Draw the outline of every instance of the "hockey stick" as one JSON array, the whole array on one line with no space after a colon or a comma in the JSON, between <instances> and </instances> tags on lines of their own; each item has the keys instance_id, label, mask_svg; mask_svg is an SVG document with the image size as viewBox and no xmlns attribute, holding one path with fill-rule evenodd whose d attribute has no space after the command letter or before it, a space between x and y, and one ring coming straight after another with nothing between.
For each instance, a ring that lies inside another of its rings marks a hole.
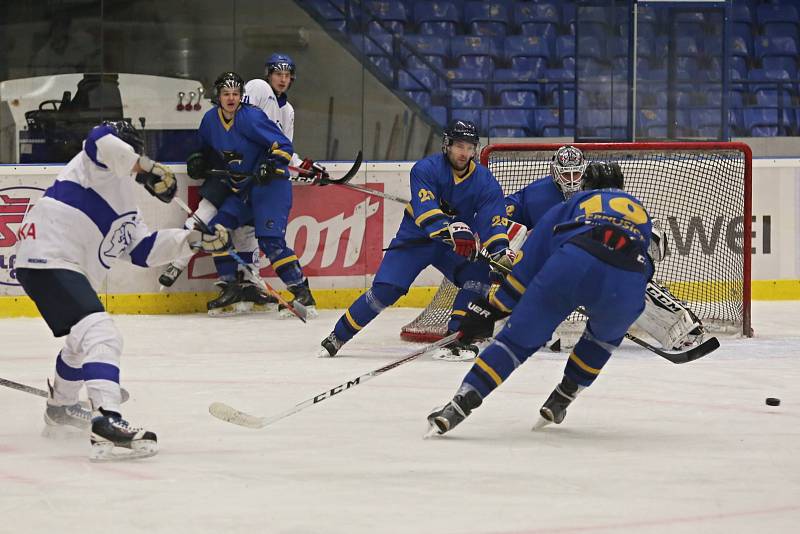
<instances>
[{"instance_id":1,"label":"hockey stick","mask_svg":"<svg viewBox=\"0 0 800 534\"><path fill-rule=\"evenodd\" d=\"M26 385L6 379L0 378L0 386L3 386L47 399L49 396L47 391L31 386ZM124 403L129 400L130 396L129 392L125 388L121 388L121 402ZM91 410L91 407L89 403L85 401L81 401L81 405L85 408Z\"/></svg>"},{"instance_id":2,"label":"hockey stick","mask_svg":"<svg viewBox=\"0 0 800 534\"><path fill-rule=\"evenodd\" d=\"M209 407L209 411L212 416L230 423L254 429L262 428L294 414L369 380L403 364L409 362L434 349L448 345L459 337L461 333L454 333L432 344L428 345L378 369L361 375L353 379L329 389L281 413L268 417L255 416L241 411L221 402L214 402Z\"/></svg>"},{"instance_id":3,"label":"hockey stick","mask_svg":"<svg viewBox=\"0 0 800 534\"><path fill-rule=\"evenodd\" d=\"M326 178L319 181L319 185L346 185L357 173L360 169L363 159L363 152L359 150L350 169L341 177L337 179ZM256 178L257 174L238 173L226 170L214 169L206 171L206 175L213 176L226 177L228 176L241 179L250 178ZM315 174L313 170L296 167L289 165L288 169L296 174L296 176L302 176L308 178L313 178ZM299 180L294 176L290 175L287 179L291 181L295 181L303 183L308 183L303 180Z\"/></svg>"},{"instance_id":4,"label":"hockey stick","mask_svg":"<svg viewBox=\"0 0 800 534\"><path fill-rule=\"evenodd\" d=\"M699 345L690 349L683 351L668 351L657 347L627 332L624 337L630 340L644 348L662 357L675 364L681 364L690 362L701 358L719 348L720 344L716 337L711 337ZM585 317L589 317L581 307L574 310Z\"/></svg>"},{"instance_id":5,"label":"hockey stick","mask_svg":"<svg viewBox=\"0 0 800 534\"><path fill-rule=\"evenodd\" d=\"M301 303L295 300L294 303L290 303L283 298L273 287L261 278L259 274L236 253L231 247L226 253L230 255L234 260L245 268L251 279L261 290L277 299L279 303L288 309L304 323L306 323L308 313L306 307ZM174 200L183 210L193 218L204 233L213 234L208 225L199 218L188 206L183 200L176 196Z\"/></svg>"}]
</instances>

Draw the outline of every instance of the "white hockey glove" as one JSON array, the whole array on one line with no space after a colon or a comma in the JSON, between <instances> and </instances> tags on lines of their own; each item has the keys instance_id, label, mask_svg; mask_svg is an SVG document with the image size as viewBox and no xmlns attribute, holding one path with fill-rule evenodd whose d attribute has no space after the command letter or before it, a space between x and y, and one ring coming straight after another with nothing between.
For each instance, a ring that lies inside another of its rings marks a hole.
<instances>
[{"instance_id":1,"label":"white hockey glove","mask_svg":"<svg viewBox=\"0 0 800 534\"><path fill-rule=\"evenodd\" d=\"M445 243L451 246L455 253L466 258L470 261L476 261L479 245L476 237L468 225L462 222L455 222L437 233L434 237L438 237Z\"/></svg>"},{"instance_id":2,"label":"white hockey glove","mask_svg":"<svg viewBox=\"0 0 800 534\"><path fill-rule=\"evenodd\" d=\"M149 193L163 202L167 203L171 202L175 195L177 190L177 182L174 174L169 169L157 162L155 162L145 155L139 157L138 164L143 172L138 173L136 177L136 181L144 186Z\"/></svg>"},{"instance_id":3,"label":"white hockey glove","mask_svg":"<svg viewBox=\"0 0 800 534\"><path fill-rule=\"evenodd\" d=\"M666 289L651 282L646 286L645 307L643 312L633 325L640 328L659 342L665 350L678 350L697 345L703 342L705 330L701 322L696 315Z\"/></svg>"},{"instance_id":4,"label":"white hockey glove","mask_svg":"<svg viewBox=\"0 0 800 534\"><path fill-rule=\"evenodd\" d=\"M189 245L192 250L199 251L203 251L209 253L218 253L226 251L229 247L230 241L230 236L228 230L222 225L218 223L214 227L215 232L212 235L195 230L190 234Z\"/></svg>"},{"instance_id":5,"label":"white hockey glove","mask_svg":"<svg viewBox=\"0 0 800 534\"><path fill-rule=\"evenodd\" d=\"M662 261L666 255L666 236L659 220L653 218L652 222L651 239L648 249L648 253L653 263Z\"/></svg>"}]
</instances>

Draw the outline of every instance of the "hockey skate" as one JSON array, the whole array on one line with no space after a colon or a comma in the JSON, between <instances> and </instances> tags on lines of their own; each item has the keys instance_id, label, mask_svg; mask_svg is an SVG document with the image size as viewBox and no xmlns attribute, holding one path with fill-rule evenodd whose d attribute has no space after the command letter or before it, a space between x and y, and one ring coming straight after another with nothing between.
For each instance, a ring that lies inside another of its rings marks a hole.
<instances>
[{"instance_id":1,"label":"hockey skate","mask_svg":"<svg viewBox=\"0 0 800 534\"><path fill-rule=\"evenodd\" d=\"M437 349L431 353L431 357L436 360L460 362L474 361L480 351L477 345L464 343L458 340L448 346ZM452 332L448 332L447 336L453 333Z\"/></svg>"},{"instance_id":2,"label":"hockey skate","mask_svg":"<svg viewBox=\"0 0 800 534\"><path fill-rule=\"evenodd\" d=\"M547 426L553 423L558 424L562 423L565 418L567 408L573 400L574 401L579 390L583 389L576 383L565 376L561 383L553 390L548 398L540 409L540 418L534 426L532 430L538 430Z\"/></svg>"},{"instance_id":3,"label":"hockey skate","mask_svg":"<svg viewBox=\"0 0 800 534\"><path fill-rule=\"evenodd\" d=\"M333 331L327 337L321 341L321 348L318 353L317 356L321 358L334 357L345 342L338 339Z\"/></svg>"},{"instance_id":4,"label":"hockey skate","mask_svg":"<svg viewBox=\"0 0 800 534\"><path fill-rule=\"evenodd\" d=\"M219 295L214 299L207 303L208 316L226 316L249 312L252 307L252 303L243 301L243 289L241 284L236 281L219 281L215 283L220 289Z\"/></svg>"},{"instance_id":5,"label":"hockey skate","mask_svg":"<svg viewBox=\"0 0 800 534\"><path fill-rule=\"evenodd\" d=\"M171 262L158 278L159 284L163 287L171 287L183 271L183 268L179 267L172 263Z\"/></svg>"},{"instance_id":6,"label":"hockey skate","mask_svg":"<svg viewBox=\"0 0 800 534\"><path fill-rule=\"evenodd\" d=\"M63 429L70 429L87 430L91 424L92 415L90 411L86 409L78 402L71 405L57 405L53 399L55 390L48 379L47 385L49 394L46 407L44 414L44 421L46 426L42 434L46 437L56 437L61 435Z\"/></svg>"},{"instance_id":7,"label":"hockey skate","mask_svg":"<svg viewBox=\"0 0 800 534\"><path fill-rule=\"evenodd\" d=\"M430 426L425 438L437 435L442 435L451 430L463 421L476 408L482 404L482 398L478 392L474 390L469 390L462 395L457 393L452 400L444 406L435 409L428 415L427 420Z\"/></svg>"},{"instance_id":8,"label":"hockey skate","mask_svg":"<svg viewBox=\"0 0 800 534\"><path fill-rule=\"evenodd\" d=\"M145 458L153 456L158 452L157 438L155 433L139 428L132 427L121 415L115 412L106 411L101 408L95 415L91 423L91 447L90 460L95 462L127 460ZM128 449L127 453L116 449Z\"/></svg>"},{"instance_id":9,"label":"hockey skate","mask_svg":"<svg viewBox=\"0 0 800 534\"><path fill-rule=\"evenodd\" d=\"M288 287L294 296L294 299L290 302L293 303L298 302L304 306L307 312L307 318L312 319L318 317L318 313L316 309L316 302L310 290L307 279L298 284ZM283 319L293 318L294 314L290 310L279 304L279 316Z\"/></svg>"},{"instance_id":10,"label":"hockey skate","mask_svg":"<svg viewBox=\"0 0 800 534\"><path fill-rule=\"evenodd\" d=\"M255 284L249 281L245 281L240 284L242 295L242 303L251 303L250 311L257 312L275 312L278 308L278 301L274 296L263 293Z\"/></svg>"}]
</instances>

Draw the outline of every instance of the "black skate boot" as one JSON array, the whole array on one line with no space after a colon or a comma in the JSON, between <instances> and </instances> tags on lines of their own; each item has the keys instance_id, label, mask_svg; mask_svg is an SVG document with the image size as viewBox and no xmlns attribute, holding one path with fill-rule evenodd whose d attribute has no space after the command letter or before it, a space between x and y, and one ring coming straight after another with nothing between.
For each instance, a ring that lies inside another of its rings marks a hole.
<instances>
[{"instance_id":1,"label":"black skate boot","mask_svg":"<svg viewBox=\"0 0 800 534\"><path fill-rule=\"evenodd\" d=\"M91 433L91 461L112 461L143 458L153 456L158 452L157 438L155 433L139 428L132 427L119 413L105 410L100 408L92 420ZM130 449L128 453L116 452L114 448Z\"/></svg>"},{"instance_id":2,"label":"black skate boot","mask_svg":"<svg viewBox=\"0 0 800 534\"><path fill-rule=\"evenodd\" d=\"M83 408L79 402L71 405L57 405L54 400L54 390L49 380L47 382L49 395L44 416L44 421L47 426L44 433L46 435L53 435L57 427L69 427L81 430L85 430L89 428L91 422L92 416L91 412Z\"/></svg>"},{"instance_id":3,"label":"black skate boot","mask_svg":"<svg viewBox=\"0 0 800 534\"><path fill-rule=\"evenodd\" d=\"M320 342L322 347L316 355L321 358L334 357L345 343L345 342L338 339L334 332L331 332L328 337L327 337Z\"/></svg>"},{"instance_id":4,"label":"black skate boot","mask_svg":"<svg viewBox=\"0 0 800 534\"><path fill-rule=\"evenodd\" d=\"M287 287L295 297L291 302L293 305L297 302L304 306L307 312L307 318L315 318L319 315L316 310L316 301L311 293L307 278L304 281L299 284ZM294 314L285 307L281 305L279 307L279 313L281 318L291 318Z\"/></svg>"},{"instance_id":5,"label":"black skate boot","mask_svg":"<svg viewBox=\"0 0 800 534\"><path fill-rule=\"evenodd\" d=\"M534 426L533 430L537 430L546 426L552 423L559 424L565 419L567 407L574 401L579 391L583 388L573 381L565 376L562 381L553 391L540 409L540 419Z\"/></svg>"},{"instance_id":6,"label":"black skate boot","mask_svg":"<svg viewBox=\"0 0 800 534\"><path fill-rule=\"evenodd\" d=\"M215 316L231 315L248 311L252 304L243 302L242 293L242 285L237 281L219 281L215 283L220 289L219 295L214 299L207 303L208 315Z\"/></svg>"},{"instance_id":7,"label":"black skate boot","mask_svg":"<svg viewBox=\"0 0 800 534\"><path fill-rule=\"evenodd\" d=\"M175 265L172 263L170 263L159 277L158 281L161 286L166 287L171 287L183 271L184 269Z\"/></svg>"},{"instance_id":8,"label":"black skate boot","mask_svg":"<svg viewBox=\"0 0 800 534\"><path fill-rule=\"evenodd\" d=\"M426 437L434 435L441 435L451 430L472 413L470 412L482 404L482 398L478 392L474 390L469 390L463 394L456 394L452 400L443 407L434 410L428 415L427 419L430 427Z\"/></svg>"},{"instance_id":9,"label":"black skate boot","mask_svg":"<svg viewBox=\"0 0 800 534\"><path fill-rule=\"evenodd\" d=\"M431 357L434 359L448 361L473 361L477 356L479 352L478 345L465 343L459 340L457 340L446 347L442 347L431 353ZM448 332L447 335L450 335L454 332Z\"/></svg>"},{"instance_id":10,"label":"black skate boot","mask_svg":"<svg viewBox=\"0 0 800 534\"><path fill-rule=\"evenodd\" d=\"M278 300L271 295L265 294L260 288L250 281L245 281L241 283L242 301L246 303L251 303L252 307L251 310L257 312L272 312L277 310L278 304Z\"/></svg>"}]
</instances>

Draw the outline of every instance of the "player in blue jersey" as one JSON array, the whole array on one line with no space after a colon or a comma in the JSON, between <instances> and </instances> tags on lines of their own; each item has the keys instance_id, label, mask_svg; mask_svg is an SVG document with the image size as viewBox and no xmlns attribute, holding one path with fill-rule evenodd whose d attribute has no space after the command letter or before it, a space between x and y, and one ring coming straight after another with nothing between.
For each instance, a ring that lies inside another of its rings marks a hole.
<instances>
[{"instance_id":1,"label":"player in blue jersey","mask_svg":"<svg viewBox=\"0 0 800 534\"><path fill-rule=\"evenodd\" d=\"M478 357L453 398L448 404L431 412L428 417L431 433L444 434L464 420L497 387L548 340L557 326L578 306L582 306L589 318L584 333L568 359L562 380L542 406L536 428L563 421L568 406L582 389L591 385L644 307L645 287L654 269L647 253L651 232L650 216L637 199L623 191L623 175L618 163L593 162L587 168L583 177L583 191L575 194L569 200L550 209L541 219L522 249L522 257L497 290L470 303L467 314L462 321L461 330L467 341L498 319L510 315L508 321L496 338Z\"/></svg>"},{"instance_id":2,"label":"player in blue jersey","mask_svg":"<svg viewBox=\"0 0 800 534\"><path fill-rule=\"evenodd\" d=\"M203 145L202 158L195 158L193 170L201 173L213 161L232 174L221 183L233 192L223 200L216 215L211 219L210 224L220 223L231 229L247 226L253 226L259 247L271 263L272 267L298 301L304 305L312 317L316 315L315 302L297 257L284 240L292 201L292 188L287 167L293 152L292 143L271 120L259 109L241 102L244 85L242 78L236 73L228 72L221 75L215 83L217 106L204 115L198 133ZM242 293L247 290L249 284L237 279L236 264L230 256L215 256L214 260L220 277L221 295L208 303L209 312L229 309L242 301ZM257 251L242 251L240 255L256 258ZM220 182L211 181L211 187L218 187Z\"/></svg>"},{"instance_id":3,"label":"player in blue jersey","mask_svg":"<svg viewBox=\"0 0 800 534\"><path fill-rule=\"evenodd\" d=\"M130 449L127 458L150 456L158 452L155 433L131 426L121 415L120 361L122 350L122 337L97 295L115 261L124 260L143 267L163 264L195 250L218 252L227 249L228 233L221 225L212 235L201 235L194 229L167 229L151 232L142 220L135 199L135 182L139 182L158 199L167 203L174 197L177 187L175 177L169 169L143 155L143 140L127 121L105 122L90 131L80 152L60 171L55 181L24 217L23 226L29 229L17 243L16 277L56 337L64 337L64 345L56 358L55 375L44 417L48 427L91 428L92 458L96 460L114 459L120 455L117 448ZM85 384L94 414L83 408L78 401L80 390Z\"/></svg>"},{"instance_id":4,"label":"player in blue jersey","mask_svg":"<svg viewBox=\"0 0 800 534\"><path fill-rule=\"evenodd\" d=\"M479 139L475 125L470 121L453 120L445 130L441 153L421 159L412 168L410 177L411 201L407 206L398 231L387 250L370 289L353 303L337 323L332 333L321 342L320 357L335 356L339 349L381 312L404 295L420 272L430 265L435 267L457 286L465 289L467 300L487 293L489 285L489 269L485 263L476 262L478 248L485 248L495 260L510 266L514 256L509 248L502 191L489 169L473 161L478 151ZM448 324L451 330L458 329L457 317ZM481 242L477 243L475 233L480 236Z\"/></svg>"}]
</instances>

